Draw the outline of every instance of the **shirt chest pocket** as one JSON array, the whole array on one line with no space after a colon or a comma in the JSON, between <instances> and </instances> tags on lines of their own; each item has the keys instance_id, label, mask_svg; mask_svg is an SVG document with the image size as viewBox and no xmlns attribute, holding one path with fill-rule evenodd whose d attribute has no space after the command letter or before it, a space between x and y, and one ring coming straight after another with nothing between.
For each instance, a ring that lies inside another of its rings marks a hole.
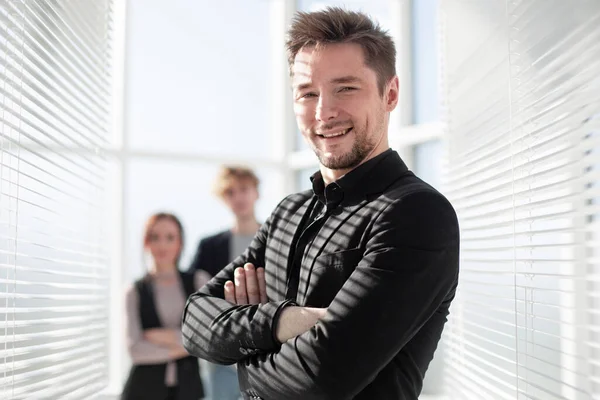
<instances>
[{"instance_id":1,"label":"shirt chest pocket","mask_svg":"<svg viewBox=\"0 0 600 400\"><path fill-rule=\"evenodd\" d=\"M327 307L331 302L352 273L362 257L362 250L357 248L332 253L322 254L316 258L309 281L306 298L304 303L306 306L321 307Z\"/></svg>"}]
</instances>

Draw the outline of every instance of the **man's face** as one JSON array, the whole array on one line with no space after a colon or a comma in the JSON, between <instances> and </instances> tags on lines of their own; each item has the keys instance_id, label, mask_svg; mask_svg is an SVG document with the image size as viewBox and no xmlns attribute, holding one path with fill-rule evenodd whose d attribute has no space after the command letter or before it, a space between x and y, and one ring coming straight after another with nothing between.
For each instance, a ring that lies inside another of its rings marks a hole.
<instances>
[{"instance_id":1,"label":"man's face","mask_svg":"<svg viewBox=\"0 0 600 400\"><path fill-rule=\"evenodd\" d=\"M398 99L398 83L397 78L392 79L386 86L382 97L379 92L376 72L365 65L363 50L358 44L345 43L327 45L317 50L313 47L306 47L299 51L295 58L292 79L295 113L300 131L317 156L322 165L331 170L348 170L373 157L388 148L387 133L388 113L394 109Z\"/></svg>"},{"instance_id":2,"label":"man's face","mask_svg":"<svg viewBox=\"0 0 600 400\"><path fill-rule=\"evenodd\" d=\"M255 204L258 198L258 192L256 187L253 182L247 179L231 179L227 188L223 194L223 200L225 203L238 218L249 218L254 216L254 212Z\"/></svg>"}]
</instances>

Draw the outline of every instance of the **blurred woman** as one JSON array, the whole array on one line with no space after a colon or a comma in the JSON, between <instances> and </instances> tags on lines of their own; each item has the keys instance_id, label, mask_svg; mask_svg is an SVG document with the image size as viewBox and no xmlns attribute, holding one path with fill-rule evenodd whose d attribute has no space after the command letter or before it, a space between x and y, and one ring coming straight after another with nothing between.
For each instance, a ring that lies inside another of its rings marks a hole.
<instances>
[{"instance_id":1,"label":"blurred woman","mask_svg":"<svg viewBox=\"0 0 600 400\"><path fill-rule=\"evenodd\" d=\"M159 213L150 217L146 225L144 239L144 250L151 260L149 271L144 277L137 281L126 291L126 331L128 348L133 364L122 394L122 400L197 400L204 396L199 370L198 359L190 356L182 346L181 333L181 325L182 315L187 297L208 281L209 277L205 272L201 271L192 274L179 271L178 264L183 246L183 227L176 216L166 213Z\"/></svg>"}]
</instances>

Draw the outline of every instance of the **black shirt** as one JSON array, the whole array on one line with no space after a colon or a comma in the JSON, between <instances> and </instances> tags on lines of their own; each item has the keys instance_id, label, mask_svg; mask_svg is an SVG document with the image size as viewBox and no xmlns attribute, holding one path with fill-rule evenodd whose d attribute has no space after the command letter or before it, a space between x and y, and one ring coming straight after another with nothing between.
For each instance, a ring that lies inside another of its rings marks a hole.
<instances>
[{"instance_id":1,"label":"black shirt","mask_svg":"<svg viewBox=\"0 0 600 400\"><path fill-rule=\"evenodd\" d=\"M453 208L443 196L411 173L396 152L388 151L363 164L326 187L316 174L313 180L313 190L289 195L279 204L259 231L248 249L189 299L184 316L183 332L184 344L190 353L213 362L226 364L237 363L240 386L244 399L289 400L351 399L356 400L417 400L424 376L440 337L457 284L459 242L458 225ZM224 283L234 278L234 270L248 262L264 267L269 302L249 305L236 305L224 300ZM290 296L302 307L327 307L326 315L308 331L284 343L277 343L272 334L279 311L291 301Z\"/></svg>"},{"instance_id":2,"label":"black shirt","mask_svg":"<svg viewBox=\"0 0 600 400\"><path fill-rule=\"evenodd\" d=\"M350 201L359 197L365 191L360 188L359 183L380 161L393 151L389 149L355 168L337 180L326 186L320 172L315 173L311 178L314 195L305 219L300 225L299 234L292 243L293 254L290 258L292 262L288 276L286 298L295 302L297 301L297 295L301 265L307 246L312 243L317 234L329 216L334 213L344 200Z\"/></svg>"}]
</instances>

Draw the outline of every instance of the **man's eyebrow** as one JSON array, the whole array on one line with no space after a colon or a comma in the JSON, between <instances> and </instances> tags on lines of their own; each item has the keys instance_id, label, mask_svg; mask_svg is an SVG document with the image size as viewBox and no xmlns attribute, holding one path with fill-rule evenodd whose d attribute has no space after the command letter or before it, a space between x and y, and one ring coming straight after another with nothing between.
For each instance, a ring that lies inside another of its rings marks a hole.
<instances>
[{"instance_id":1,"label":"man's eyebrow","mask_svg":"<svg viewBox=\"0 0 600 400\"><path fill-rule=\"evenodd\" d=\"M304 90L312 86L312 82L305 82L297 85L295 85L295 89L299 91Z\"/></svg>"},{"instance_id":2,"label":"man's eyebrow","mask_svg":"<svg viewBox=\"0 0 600 400\"><path fill-rule=\"evenodd\" d=\"M355 76L347 75L349 76L345 76L337 78L332 79L330 82L335 84L339 84L358 83L363 81L359 78ZM312 82L305 82L297 85L295 85L295 89L299 91L304 90L312 86Z\"/></svg>"},{"instance_id":3,"label":"man's eyebrow","mask_svg":"<svg viewBox=\"0 0 600 400\"><path fill-rule=\"evenodd\" d=\"M361 79L355 76L349 75L348 76L344 76L342 77L332 79L331 82L334 83L340 84L341 83L354 83L361 82Z\"/></svg>"}]
</instances>

